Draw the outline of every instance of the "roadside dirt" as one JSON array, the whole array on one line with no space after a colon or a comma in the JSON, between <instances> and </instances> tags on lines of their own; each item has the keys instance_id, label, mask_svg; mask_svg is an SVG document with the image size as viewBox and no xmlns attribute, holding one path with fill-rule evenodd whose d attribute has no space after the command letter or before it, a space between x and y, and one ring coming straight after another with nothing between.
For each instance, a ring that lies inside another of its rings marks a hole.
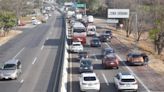
<instances>
[{"instance_id":1,"label":"roadside dirt","mask_svg":"<svg viewBox=\"0 0 164 92\"><path fill-rule=\"evenodd\" d=\"M154 47L152 43L148 38L148 34L146 33L143 35L140 42L135 42L135 38L134 37L136 36L132 35L128 38L127 39L125 30L117 30L113 27L106 23L107 22L103 19L95 19L95 23L98 24L100 24L101 25L103 30L102 31L107 29L111 29L114 31L112 31L114 36L118 38L117 39L122 43L125 43L123 44L127 46L125 47L129 47L127 48L133 50L138 50L144 52L148 54L150 58L149 67L159 74L164 75L164 54L160 55L157 55L154 51Z\"/></svg>"},{"instance_id":2,"label":"roadside dirt","mask_svg":"<svg viewBox=\"0 0 164 92\"><path fill-rule=\"evenodd\" d=\"M4 44L9 41L9 40L13 38L17 35L23 32L16 30L18 31L12 30L7 34L5 35L7 36L0 36L0 46Z\"/></svg>"}]
</instances>

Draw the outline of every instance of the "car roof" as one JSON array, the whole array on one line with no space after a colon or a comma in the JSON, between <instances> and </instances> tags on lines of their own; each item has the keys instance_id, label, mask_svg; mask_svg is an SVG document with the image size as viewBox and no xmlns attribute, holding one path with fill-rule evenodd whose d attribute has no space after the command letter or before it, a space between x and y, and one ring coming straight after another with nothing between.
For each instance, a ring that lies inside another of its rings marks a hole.
<instances>
[{"instance_id":1,"label":"car roof","mask_svg":"<svg viewBox=\"0 0 164 92\"><path fill-rule=\"evenodd\" d=\"M120 73L119 74L121 79L134 79L135 78L133 74L128 72L122 72Z\"/></svg>"},{"instance_id":2,"label":"car roof","mask_svg":"<svg viewBox=\"0 0 164 92\"><path fill-rule=\"evenodd\" d=\"M99 38L95 37L90 40L99 40Z\"/></svg>"},{"instance_id":3,"label":"car roof","mask_svg":"<svg viewBox=\"0 0 164 92\"><path fill-rule=\"evenodd\" d=\"M133 55L131 56L138 57L143 56L143 54L141 53L130 53L127 55Z\"/></svg>"},{"instance_id":4,"label":"car roof","mask_svg":"<svg viewBox=\"0 0 164 92\"><path fill-rule=\"evenodd\" d=\"M108 48L104 48L105 51L111 50L115 50L113 48L109 47Z\"/></svg>"},{"instance_id":5,"label":"car roof","mask_svg":"<svg viewBox=\"0 0 164 92\"><path fill-rule=\"evenodd\" d=\"M110 33L113 31L109 30L106 30L105 33L111 32Z\"/></svg>"},{"instance_id":6,"label":"car roof","mask_svg":"<svg viewBox=\"0 0 164 92\"><path fill-rule=\"evenodd\" d=\"M106 57L115 57L117 56L113 53L109 54L107 54Z\"/></svg>"},{"instance_id":7,"label":"car roof","mask_svg":"<svg viewBox=\"0 0 164 92\"><path fill-rule=\"evenodd\" d=\"M88 52L86 51L82 51L78 52L78 54L88 54Z\"/></svg>"},{"instance_id":8,"label":"car roof","mask_svg":"<svg viewBox=\"0 0 164 92\"><path fill-rule=\"evenodd\" d=\"M80 62L83 61L88 61L93 62L89 59L88 59L84 58L86 59L81 59Z\"/></svg>"},{"instance_id":9,"label":"car roof","mask_svg":"<svg viewBox=\"0 0 164 92\"><path fill-rule=\"evenodd\" d=\"M18 64L16 63L20 60L16 59L11 59L6 62L4 63L7 64Z\"/></svg>"},{"instance_id":10,"label":"car roof","mask_svg":"<svg viewBox=\"0 0 164 92\"><path fill-rule=\"evenodd\" d=\"M76 42L72 42L72 44L81 44L81 42L75 41Z\"/></svg>"},{"instance_id":11,"label":"car roof","mask_svg":"<svg viewBox=\"0 0 164 92\"><path fill-rule=\"evenodd\" d=\"M94 25L88 25L87 28L96 28L96 26Z\"/></svg>"},{"instance_id":12,"label":"car roof","mask_svg":"<svg viewBox=\"0 0 164 92\"><path fill-rule=\"evenodd\" d=\"M84 77L95 76L97 75L93 72L92 73L88 72L86 73L84 73L80 74Z\"/></svg>"}]
</instances>

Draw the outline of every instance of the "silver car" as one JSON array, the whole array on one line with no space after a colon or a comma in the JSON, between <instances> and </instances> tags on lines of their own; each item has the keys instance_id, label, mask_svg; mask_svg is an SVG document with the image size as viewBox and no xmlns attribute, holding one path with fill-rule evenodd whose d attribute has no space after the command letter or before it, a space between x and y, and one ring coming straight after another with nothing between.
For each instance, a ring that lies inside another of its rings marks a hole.
<instances>
[{"instance_id":1,"label":"silver car","mask_svg":"<svg viewBox=\"0 0 164 92\"><path fill-rule=\"evenodd\" d=\"M22 72L21 69L22 68L21 63L18 59L12 59L8 61L4 63L5 64L1 67L0 74L0 79L17 79L18 77L21 73Z\"/></svg>"}]
</instances>

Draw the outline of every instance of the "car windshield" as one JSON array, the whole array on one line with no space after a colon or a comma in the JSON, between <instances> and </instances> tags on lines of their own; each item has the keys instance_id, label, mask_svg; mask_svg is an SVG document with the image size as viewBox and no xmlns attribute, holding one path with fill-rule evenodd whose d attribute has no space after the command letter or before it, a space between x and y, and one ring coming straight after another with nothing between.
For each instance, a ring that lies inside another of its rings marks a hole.
<instances>
[{"instance_id":1,"label":"car windshield","mask_svg":"<svg viewBox=\"0 0 164 92\"><path fill-rule=\"evenodd\" d=\"M112 50L107 50L106 49L105 54L114 53L114 51Z\"/></svg>"},{"instance_id":2,"label":"car windshield","mask_svg":"<svg viewBox=\"0 0 164 92\"><path fill-rule=\"evenodd\" d=\"M95 42L99 42L99 40L98 39L94 39L91 41Z\"/></svg>"},{"instance_id":3,"label":"car windshield","mask_svg":"<svg viewBox=\"0 0 164 92\"><path fill-rule=\"evenodd\" d=\"M86 66L91 66L91 62L89 61L83 61L82 60L81 65Z\"/></svg>"},{"instance_id":4,"label":"car windshield","mask_svg":"<svg viewBox=\"0 0 164 92\"><path fill-rule=\"evenodd\" d=\"M108 57L107 60L115 60L117 58L115 57Z\"/></svg>"},{"instance_id":5,"label":"car windshield","mask_svg":"<svg viewBox=\"0 0 164 92\"><path fill-rule=\"evenodd\" d=\"M73 44L73 46L80 46L80 44Z\"/></svg>"},{"instance_id":6,"label":"car windshield","mask_svg":"<svg viewBox=\"0 0 164 92\"><path fill-rule=\"evenodd\" d=\"M87 52L79 52L80 56L81 55L87 54Z\"/></svg>"},{"instance_id":7,"label":"car windshield","mask_svg":"<svg viewBox=\"0 0 164 92\"><path fill-rule=\"evenodd\" d=\"M95 31L95 29L91 29L93 28L89 29L89 31Z\"/></svg>"},{"instance_id":8,"label":"car windshield","mask_svg":"<svg viewBox=\"0 0 164 92\"><path fill-rule=\"evenodd\" d=\"M92 76L94 77L84 77L84 80L87 81L95 81L96 79L96 77Z\"/></svg>"},{"instance_id":9,"label":"car windshield","mask_svg":"<svg viewBox=\"0 0 164 92\"><path fill-rule=\"evenodd\" d=\"M101 36L105 38L108 37L110 36L105 34L103 35Z\"/></svg>"},{"instance_id":10,"label":"car windshield","mask_svg":"<svg viewBox=\"0 0 164 92\"><path fill-rule=\"evenodd\" d=\"M142 55L140 54L133 54L134 59L135 58L142 57Z\"/></svg>"},{"instance_id":11,"label":"car windshield","mask_svg":"<svg viewBox=\"0 0 164 92\"><path fill-rule=\"evenodd\" d=\"M135 79L121 79L122 82L135 82Z\"/></svg>"},{"instance_id":12,"label":"car windshield","mask_svg":"<svg viewBox=\"0 0 164 92\"><path fill-rule=\"evenodd\" d=\"M8 70L12 70L16 69L16 65L14 64L5 64L3 68L3 69Z\"/></svg>"},{"instance_id":13,"label":"car windshield","mask_svg":"<svg viewBox=\"0 0 164 92\"><path fill-rule=\"evenodd\" d=\"M104 33L108 34L112 34L112 32L111 31L107 31Z\"/></svg>"},{"instance_id":14,"label":"car windshield","mask_svg":"<svg viewBox=\"0 0 164 92\"><path fill-rule=\"evenodd\" d=\"M73 32L78 33L86 32L85 31L85 29L79 29L81 28L78 29L74 29Z\"/></svg>"}]
</instances>

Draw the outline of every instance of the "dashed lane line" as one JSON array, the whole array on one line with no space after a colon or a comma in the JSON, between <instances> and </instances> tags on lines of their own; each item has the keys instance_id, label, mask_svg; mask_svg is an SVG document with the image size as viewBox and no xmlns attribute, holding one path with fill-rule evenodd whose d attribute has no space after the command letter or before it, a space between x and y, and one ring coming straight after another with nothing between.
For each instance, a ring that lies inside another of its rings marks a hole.
<instances>
[{"instance_id":1,"label":"dashed lane line","mask_svg":"<svg viewBox=\"0 0 164 92\"><path fill-rule=\"evenodd\" d=\"M20 53L26 48L22 48L13 58L14 60L19 54L20 56Z\"/></svg>"},{"instance_id":2,"label":"dashed lane line","mask_svg":"<svg viewBox=\"0 0 164 92\"><path fill-rule=\"evenodd\" d=\"M35 57L32 63L33 64L35 64L36 60L37 62L37 57Z\"/></svg>"},{"instance_id":3,"label":"dashed lane line","mask_svg":"<svg viewBox=\"0 0 164 92\"><path fill-rule=\"evenodd\" d=\"M103 72L102 75L108 87L109 85L108 81L105 75L104 74Z\"/></svg>"},{"instance_id":4,"label":"dashed lane line","mask_svg":"<svg viewBox=\"0 0 164 92\"><path fill-rule=\"evenodd\" d=\"M20 82L22 84L24 82L23 78Z\"/></svg>"},{"instance_id":5,"label":"dashed lane line","mask_svg":"<svg viewBox=\"0 0 164 92\"><path fill-rule=\"evenodd\" d=\"M44 47L44 44L41 48L42 51Z\"/></svg>"},{"instance_id":6,"label":"dashed lane line","mask_svg":"<svg viewBox=\"0 0 164 92\"><path fill-rule=\"evenodd\" d=\"M151 92L148 88L142 81L133 71L133 70L128 67L124 62L122 62L124 65L130 72L134 74L137 79L146 90L147 92ZM118 55L117 56L121 61L123 61ZM107 43L105 44L109 47L110 47Z\"/></svg>"}]
</instances>

